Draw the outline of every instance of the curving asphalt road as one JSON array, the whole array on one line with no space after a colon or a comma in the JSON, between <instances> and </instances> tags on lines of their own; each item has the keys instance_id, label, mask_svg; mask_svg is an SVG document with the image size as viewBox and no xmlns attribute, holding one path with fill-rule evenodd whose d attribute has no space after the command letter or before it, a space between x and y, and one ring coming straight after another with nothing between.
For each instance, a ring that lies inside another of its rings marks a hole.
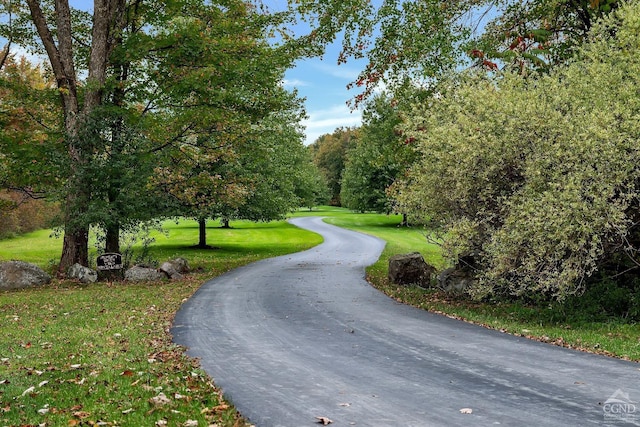
<instances>
[{"instance_id":1,"label":"curving asphalt road","mask_svg":"<svg viewBox=\"0 0 640 427\"><path fill-rule=\"evenodd\" d=\"M189 355L200 358L202 366L245 417L258 427L292 427L317 425L317 416L332 419L332 426L537 426L640 425L640 365L562 348L504 334L402 305L370 287L364 279L364 267L376 261L385 244L378 239L325 224L320 218L297 218L292 223L322 234L324 243L308 251L257 262L208 281L177 313L172 330L175 342L188 348Z\"/></svg>"}]
</instances>

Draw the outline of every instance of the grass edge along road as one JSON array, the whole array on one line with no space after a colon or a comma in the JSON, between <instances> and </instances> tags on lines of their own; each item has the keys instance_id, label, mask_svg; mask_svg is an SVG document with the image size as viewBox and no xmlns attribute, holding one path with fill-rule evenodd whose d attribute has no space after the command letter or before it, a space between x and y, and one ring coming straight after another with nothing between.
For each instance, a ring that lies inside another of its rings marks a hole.
<instances>
[{"instance_id":1,"label":"grass edge along road","mask_svg":"<svg viewBox=\"0 0 640 427\"><path fill-rule=\"evenodd\" d=\"M320 237L282 222L259 224L240 222L232 224L232 230L219 229L212 221L208 232L213 251L189 248L197 239L197 224L184 220L181 224L167 223L168 234L157 234L150 255L159 260L184 255L197 270L183 281L139 284L105 284L83 285L59 281L39 289L0 293L0 425L71 425L131 425L199 425L242 426L246 423L230 404L224 400L210 379L198 366L197 361L186 357L182 348L172 344L169 329L174 315L182 303L206 280L238 266L260 259L301 250L319 244ZM640 333L636 325L613 319L603 322L590 322L584 318L567 316L559 307L536 308L515 304L484 304L447 298L439 292L388 284L386 277L388 258L395 253L421 252L429 262L440 264L438 247L427 242L423 230L398 228L400 217L371 214L357 214L335 208L322 208L311 212L301 211L295 215L322 215L329 222L380 237L388 242L381 259L367 270L371 283L395 299L423 308L511 333L570 347L574 347L640 361ZM46 250L48 233L41 232L40 237L27 236L0 242L0 259L7 259L7 245L15 258L38 263L45 268L58 253L56 248ZM32 252L37 261L29 258L28 251Z\"/></svg>"}]
</instances>

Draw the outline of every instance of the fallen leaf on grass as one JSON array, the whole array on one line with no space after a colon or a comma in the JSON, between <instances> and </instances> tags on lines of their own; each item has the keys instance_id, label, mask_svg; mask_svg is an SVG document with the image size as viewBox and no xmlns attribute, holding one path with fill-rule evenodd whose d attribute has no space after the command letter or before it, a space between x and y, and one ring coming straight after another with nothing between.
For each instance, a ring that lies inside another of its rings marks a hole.
<instances>
[{"instance_id":1,"label":"fallen leaf on grass","mask_svg":"<svg viewBox=\"0 0 640 427\"><path fill-rule=\"evenodd\" d=\"M474 411L470 408L462 408L461 410L460 408L460 413L465 414L470 414Z\"/></svg>"},{"instance_id":2,"label":"fallen leaf on grass","mask_svg":"<svg viewBox=\"0 0 640 427\"><path fill-rule=\"evenodd\" d=\"M150 399L149 398L150 404L151 403L156 406L160 406L165 405L171 403L171 400L163 393L159 393L158 395Z\"/></svg>"},{"instance_id":3,"label":"fallen leaf on grass","mask_svg":"<svg viewBox=\"0 0 640 427\"><path fill-rule=\"evenodd\" d=\"M197 427L198 425L198 421L194 420L188 420L182 425L185 427Z\"/></svg>"},{"instance_id":4,"label":"fallen leaf on grass","mask_svg":"<svg viewBox=\"0 0 640 427\"><path fill-rule=\"evenodd\" d=\"M330 419L326 417L322 417L322 416L320 417L316 417L316 420L317 418L319 424L326 425L331 424L333 421Z\"/></svg>"},{"instance_id":5,"label":"fallen leaf on grass","mask_svg":"<svg viewBox=\"0 0 640 427\"><path fill-rule=\"evenodd\" d=\"M130 377L134 375L134 372L130 370L126 370L124 371L119 375L123 376Z\"/></svg>"},{"instance_id":6,"label":"fallen leaf on grass","mask_svg":"<svg viewBox=\"0 0 640 427\"><path fill-rule=\"evenodd\" d=\"M87 418L91 415L89 412L83 411L77 411L73 412L73 414L74 416L81 419L86 418Z\"/></svg>"},{"instance_id":7,"label":"fallen leaf on grass","mask_svg":"<svg viewBox=\"0 0 640 427\"><path fill-rule=\"evenodd\" d=\"M30 387L23 392L21 396L23 397L28 394L34 391L35 389L35 387L31 386L33 387Z\"/></svg>"}]
</instances>

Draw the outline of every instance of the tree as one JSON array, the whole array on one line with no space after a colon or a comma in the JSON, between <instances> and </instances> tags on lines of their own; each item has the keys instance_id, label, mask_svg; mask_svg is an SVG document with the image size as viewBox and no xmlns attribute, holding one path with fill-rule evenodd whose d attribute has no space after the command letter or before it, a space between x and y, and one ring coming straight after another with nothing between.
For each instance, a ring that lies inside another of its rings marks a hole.
<instances>
[{"instance_id":1,"label":"tree","mask_svg":"<svg viewBox=\"0 0 640 427\"><path fill-rule=\"evenodd\" d=\"M7 60L4 67L0 72L0 125L4 131L0 134L0 152L4 158L5 178L0 181L0 186L17 190L22 189L25 193L42 196L45 190L51 190L60 178L60 173L53 160L60 157L61 146L51 139L51 135L59 135L61 122L54 112L56 110L55 85L47 76L43 68L30 63L23 57L16 60L12 54Z\"/></svg>"},{"instance_id":2,"label":"tree","mask_svg":"<svg viewBox=\"0 0 640 427\"><path fill-rule=\"evenodd\" d=\"M68 1L58 0L52 3L29 0L25 4L21 2L1 2L0 13L10 18L0 24L0 36L16 44L47 55L57 88L60 116L63 120L60 136L49 141L64 141L67 153L57 164L65 169L63 191L65 214L64 244L58 271L63 272L73 263L88 264L88 226L95 224L104 227L107 233L107 248L118 248L119 228L153 214L166 214L166 200L156 205L144 204L140 192L124 191L125 180L129 188L143 188L144 177L150 174L149 164L167 168L183 148L203 143L202 152L210 151L206 134L215 133L218 126L246 126L252 122L251 116L259 116L278 106L278 83L270 86L292 60L296 50L285 44L273 47L266 45L267 29L288 20L286 13L266 13L243 1L214 3L198 1L159 2L148 3L141 0L96 0L93 15L69 7ZM139 211L146 205L150 207L144 212ZM136 168L139 175L130 174Z\"/></svg>"},{"instance_id":3,"label":"tree","mask_svg":"<svg viewBox=\"0 0 640 427\"><path fill-rule=\"evenodd\" d=\"M291 99L291 107L287 110L273 113L259 124L257 132L246 147L239 160L240 173L248 183L248 194L244 203L221 214L230 219L242 219L256 221L268 221L282 219L289 213L300 206L300 201L297 196L296 189L300 184L299 177L305 165L306 149L302 143L303 136L300 126L301 111L295 99Z\"/></svg>"},{"instance_id":4,"label":"tree","mask_svg":"<svg viewBox=\"0 0 640 427\"><path fill-rule=\"evenodd\" d=\"M54 190L60 177L59 171L55 166L54 159L59 157L61 146L50 142L48 135L59 130L59 119L54 113L56 105L55 94L52 89L54 85L47 77L42 67L32 65L23 57L16 60L14 55L10 55L4 62L4 66L0 71L0 127L4 130L0 135L0 190L0 214L0 234L8 235L52 225L54 217L57 213L57 206L45 200L48 192Z\"/></svg>"},{"instance_id":5,"label":"tree","mask_svg":"<svg viewBox=\"0 0 640 427\"><path fill-rule=\"evenodd\" d=\"M264 186L277 179L269 174L283 175L276 167L287 151L283 145L287 137L299 141L299 135L290 133L280 142L272 139L295 124L292 120L299 120L299 100L281 87L284 71L291 59L280 50L268 44L266 31L243 2L235 7L223 11L207 9L190 16L173 21L169 34L180 33L179 49L160 51L157 69L153 71L154 83L162 94L154 107L164 119L155 138L163 142L163 161L157 166L154 181L180 203L180 214L197 218L200 224L199 246L206 247L206 219L214 217L264 219L282 215L281 203L276 203L276 193L270 195ZM286 198L285 208L293 199ZM269 204L262 200L271 197ZM271 191L278 190L273 184Z\"/></svg>"},{"instance_id":6,"label":"tree","mask_svg":"<svg viewBox=\"0 0 640 427\"><path fill-rule=\"evenodd\" d=\"M595 272L605 273L615 265L612 276L617 277L630 268L638 268L640 233L638 229L640 158L637 136L640 132L640 101L637 96L640 85L640 64L638 60L640 5L628 4L593 28L589 41L578 51L579 55L567 65L534 80L510 73L494 77L472 76L440 93L407 120L408 136L414 138L423 157L412 169L405 185L398 194L404 209L441 227L445 247L453 261L461 254L472 252L479 259L478 286L471 291L477 296L506 295L540 299L549 298L563 299L570 295L582 292Z\"/></svg>"},{"instance_id":7,"label":"tree","mask_svg":"<svg viewBox=\"0 0 640 427\"><path fill-rule=\"evenodd\" d=\"M95 108L101 104L104 86L107 76L108 57L113 50L116 40L115 35L122 29L125 13L125 2L118 0L97 0L94 5L93 26L90 33L91 42L86 56L82 57L74 42L74 33L81 39L87 35L80 26L72 24L72 11L67 1L56 1L54 11L44 9L42 4L37 0L27 0L28 11L17 9L25 4L10 2L2 4L4 13L9 13L12 19L0 29L2 35L17 43L32 46L36 49L41 48L46 53L57 86L61 112L64 119L63 136L67 149L68 169L66 180L65 233L60 266L61 272L76 261L88 265L88 224L75 221L75 213L86 211L88 205L89 197L83 184L78 178L77 173L78 168L87 162L92 151L90 147L83 146L77 138L84 124ZM86 85L81 89L79 85L78 70L87 72ZM24 25L19 29L13 22L13 16ZM79 69L85 63L87 68ZM29 20L33 27L26 25Z\"/></svg>"},{"instance_id":8,"label":"tree","mask_svg":"<svg viewBox=\"0 0 640 427\"><path fill-rule=\"evenodd\" d=\"M390 213L393 209L393 201L387 194L388 189L404 172L413 162L414 152L413 147L407 143L398 128L401 123L400 109L396 101L386 94L382 94L375 97L365 105L363 116L363 122L356 145L347 152L347 158L341 186L341 199L344 206L357 211L374 211L382 213Z\"/></svg>"},{"instance_id":9,"label":"tree","mask_svg":"<svg viewBox=\"0 0 640 427\"><path fill-rule=\"evenodd\" d=\"M314 163L308 150L305 150L301 162L301 167L296 177L295 194L300 202L300 206L308 208L310 210L316 206L328 203L330 196L328 187L324 177Z\"/></svg>"},{"instance_id":10,"label":"tree","mask_svg":"<svg viewBox=\"0 0 640 427\"><path fill-rule=\"evenodd\" d=\"M535 70L548 70L555 65L564 63L571 58L585 41L591 28L598 20L615 10L620 3L616 0L538 0L534 1L516 2L505 1L504 12L488 23L483 34L473 42L469 49L480 65L491 68L494 60L502 63L507 67L522 74Z\"/></svg>"},{"instance_id":11,"label":"tree","mask_svg":"<svg viewBox=\"0 0 640 427\"><path fill-rule=\"evenodd\" d=\"M358 130L349 128L338 128L331 134L326 134L319 137L309 148L313 156L314 162L326 180L331 195L330 204L337 206L341 205L340 198L340 194L342 175L344 169L346 154L348 150L354 146L358 136Z\"/></svg>"},{"instance_id":12,"label":"tree","mask_svg":"<svg viewBox=\"0 0 640 427\"><path fill-rule=\"evenodd\" d=\"M386 0L378 3L366 0L330 1L302 0L294 3L295 11L306 19L314 29L304 40L328 42L334 40L339 31L343 30L342 51L337 62L342 63L352 58L367 60L367 64L351 86L361 88L362 92L354 97L355 105L367 100L382 86L393 91L397 96L410 97L416 93L415 88L434 88L441 79L446 79L471 61L492 72L501 66L516 67L525 73L530 69L547 69L554 64L564 62L584 40L589 29L597 19L615 10L620 2L616 0L473 0L444 2L437 0Z\"/></svg>"}]
</instances>

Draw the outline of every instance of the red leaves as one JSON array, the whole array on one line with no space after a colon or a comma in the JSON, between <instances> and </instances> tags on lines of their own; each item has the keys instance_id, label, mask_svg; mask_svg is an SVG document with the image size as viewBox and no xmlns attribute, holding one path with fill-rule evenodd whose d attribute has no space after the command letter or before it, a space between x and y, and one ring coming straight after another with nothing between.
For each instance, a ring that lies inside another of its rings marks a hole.
<instances>
[{"instance_id":1,"label":"red leaves","mask_svg":"<svg viewBox=\"0 0 640 427\"><path fill-rule=\"evenodd\" d=\"M480 50L476 49L472 49L474 50L471 50L470 55L472 58L480 58L480 59L484 58L484 52Z\"/></svg>"},{"instance_id":2,"label":"red leaves","mask_svg":"<svg viewBox=\"0 0 640 427\"><path fill-rule=\"evenodd\" d=\"M491 61L485 59L484 61L483 59L482 65L486 68L492 71L497 70L498 68L497 64Z\"/></svg>"}]
</instances>

